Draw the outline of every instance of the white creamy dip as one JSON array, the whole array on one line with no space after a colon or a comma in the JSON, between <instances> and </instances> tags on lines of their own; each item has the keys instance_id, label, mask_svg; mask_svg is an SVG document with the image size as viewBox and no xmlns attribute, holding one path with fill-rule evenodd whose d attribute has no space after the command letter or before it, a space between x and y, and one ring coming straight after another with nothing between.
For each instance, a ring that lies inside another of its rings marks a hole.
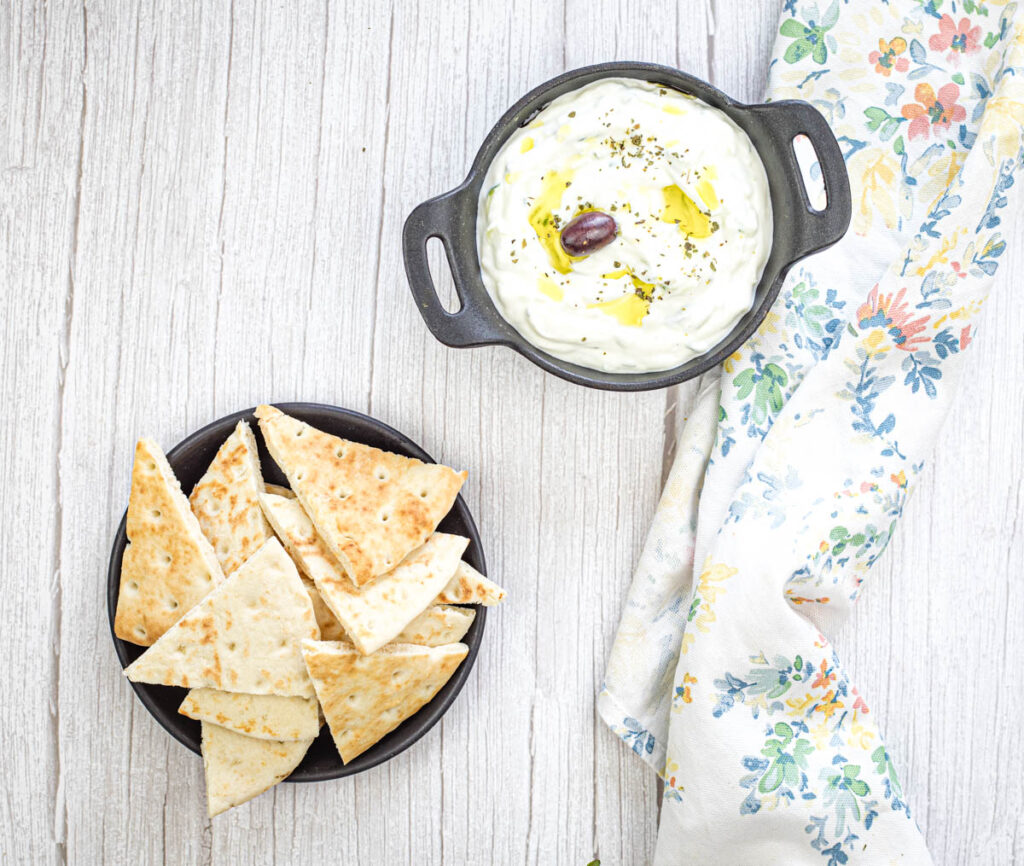
<instances>
[{"instance_id":1,"label":"white creamy dip","mask_svg":"<svg viewBox=\"0 0 1024 866\"><path fill-rule=\"evenodd\" d=\"M507 140L490 165L479 202L477 242L484 284L502 315L530 342L554 356L593 369L611 372L644 372L671 369L715 346L750 307L771 246L772 214L764 166L745 133L725 114L701 101L665 87L633 79L611 77L559 97ZM584 256L570 257L560 244L560 231L579 213L596 210L612 216L618 230L613 242Z\"/></svg>"}]
</instances>

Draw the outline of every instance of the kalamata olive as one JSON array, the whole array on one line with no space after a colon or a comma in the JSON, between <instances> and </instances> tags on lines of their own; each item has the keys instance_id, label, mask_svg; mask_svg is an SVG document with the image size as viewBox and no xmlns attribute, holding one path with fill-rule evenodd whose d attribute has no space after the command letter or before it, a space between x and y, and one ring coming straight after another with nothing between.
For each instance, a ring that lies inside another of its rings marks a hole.
<instances>
[{"instance_id":1,"label":"kalamata olive","mask_svg":"<svg viewBox=\"0 0 1024 866\"><path fill-rule=\"evenodd\" d=\"M568 222L560 233L561 247L571 256L579 257L584 256L604 247L613 241L617 232L617 224L611 216L599 211L591 211L580 214Z\"/></svg>"}]
</instances>

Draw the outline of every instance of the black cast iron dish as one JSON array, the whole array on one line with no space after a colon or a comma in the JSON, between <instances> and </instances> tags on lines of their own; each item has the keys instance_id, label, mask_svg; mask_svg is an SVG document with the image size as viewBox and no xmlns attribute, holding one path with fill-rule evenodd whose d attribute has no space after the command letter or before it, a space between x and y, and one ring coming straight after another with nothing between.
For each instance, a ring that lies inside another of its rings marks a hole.
<instances>
[{"instance_id":1,"label":"black cast iron dish","mask_svg":"<svg viewBox=\"0 0 1024 866\"><path fill-rule=\"evenodd\" d=\"M476 606L477 615L463 641L469 648L467 657L432 702L347 765L342 764L326 724L288 781L321 781L360 773L394 757L420 739L444 714L462 688L474 664L484 629L487 608ZM257 440L265 481L287 486L287 481L267 452L252 408L229 415L192 434L166 454L186 496L200 479L219 448L240 420L248 421ZM275 404L284 412L328 433L432 463L431 457L412 440L381 422L353 411L325 405L306 403ZM200 723L176 712L188 691L182 688L130 683L146 708L171 735L199 755L200 751ZM109 564L107 594L110 629L122 669L139 657L146 648L117 639L113 630L119 587L122 556L127 543L125 514L117 530ZM461 495L438 529L471 539L463 559L485 574L485 563L477 528Z\"/></svg>"},{"instance_id":2,"label":"black cast iron dish","mask_svg":"<svg viewBox=\"0 0 1024 866\"><path fill-rule=\"evenodd\" d=\"M622 62L585 67L563 74L528 93L505 114L486 137L464 182L456 189L418 205L404 223L403 248L407 276L420 313L436 338L452 348L492 344L509 346L544 369L574 383L611 390L633 391L665 387L696 377L721 362L740 347L764 319L780 289L787 270L801 258L832 245L844 236L851 218L850 187L842 154L828 123L810 104L800 101L782 101L760 105L745 105L735 102L705 82L669 67L646 63ZM672 370L633 374L607 373L562 361L533 346L500 315L482 283L477 247L477 210L481 187L492 160L512 132L530 122L552 99L606 77L637 78L691 94L725 113L748 134L764 165L769 183L774 225L771 251L755 294L754 304L718 346ZM806 134L815 148L827 192L827 207L821 212L811 209L793 148L793 137ZM457 313L446 313L437 296L427 263L426 242L433 236L442 240L462 308Z\"/></svg>"}]
</instances>

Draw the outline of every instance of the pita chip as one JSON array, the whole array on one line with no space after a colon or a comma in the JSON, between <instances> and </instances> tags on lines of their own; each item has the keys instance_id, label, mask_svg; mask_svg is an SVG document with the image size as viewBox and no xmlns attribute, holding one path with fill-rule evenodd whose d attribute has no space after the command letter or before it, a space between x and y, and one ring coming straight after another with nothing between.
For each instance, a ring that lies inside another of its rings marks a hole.
<instances>
[{"instance_id":1,"label":"pita chip","mask_svg":"<svg viewBox=\"0 0 1024 866\"><path fill-rule=\"evenodd\" d=\"M271 537L272 533L259 505L259 497L264 488L255 439L247 423L241 420L222 445L206 472L194 488L189 498L190 505L204 534L213 547L225 575L230 575Z\"/></svg>"},{"instance_id":2,"label":"pita chip","mask_svg":"<svg viewBox=\"0 0 1024 866\"><path fill-rule=\"evenodd\" d=\"M314 693L303 662L298 642L320 636L310 600L294 564L276 538L271 538L241 567L183 617L125 671L129 680L190 688L206 687L249 694L270 694L311 698Z\"/></svg>"},{"instance_id":3,"label":"pita chip","mask_svg":"<svg viewBox=\"0 0 1024 866\"><path fill-rule=\"evenodd\" d=\"M393 643L402 643L433 647L454 643L461 641L474 621L476 614L474 610L447 605L436 605L429 607L406 626L395 639Z\"/></svg>"},{"instance_id":4,"label":"pita chip","mask_svg":"<svg viewBox=\"0 0 1024 866\"><path fill-rule=\"evenodd\" d=\"M295 493L286 487L269 483L265 483L264 488L264 492L285 497L286 498L295 498Z\"/></svg>"},{"instance_id":5,"label":"pita chip","mask_svg":"<svg viewBox=\"0 0 1024 866\"><path fill-rule=\"evenodd\" d=\"M302 643L303 654L334 741L343 762L348 763L374 744L429 702L450 678L467 654L468 646L459 643L436 647L393 644L371 655L362 655L350 645L308 640Z\"/></svg>"},{"instance_id":6,"label":"pita chip","mask_svg":"<svg viewBox=\"0 0 1024 866\"><path fill-rule=\"evenodd\" d=\"M330 641L345 640L347 636L342 626L325 602L313 582L309 580L303 579L303 584L312 602L315 616L320 632L322 640Z\"/></svg>"},{"instance_id":7,"label":"pita chip","mask_svg":"<svg viewBox=\"0 0 1024 866\"><path fill-rule=\"evenodd\" d=\"M454 604L478 604L484 606L495 606L505 598L505 591L466 562L460 561L454 576L437 598L435 603Z\"/></svg>"},{"instance_id":8,"label":"pita chip","mask_svg":"<svg viewBox=\"0 0 1024 866\"><path fill-rule=\"evenodd\" d=\"M287 778L302 760L313 740L309 739L281 742L250 737L218 725L202 722L202 750L207 789L208 815L212 817L253 798Z\"/></svg>"},{"instance_id":9,"label":"pita chip","mask_svg":"<svg viewBox=\"0 0 1024 866\"><path fill-rule=\"evenodd\" d=\"M146 646L154 643L217 584L223 581L224 576L213 549L203 533L162 450L154 441L143 438L136 445L126 526L129 543L123 554L114 630L119 639Z\"/></svg>"},{"instance_id":10,"label":"pita chip","mask_svg":"<svg viewBox=\"0 0 1024 866\"><path fill-rule=\"evenodd\" d=\"M435 605L429 607L416 617L394 638L394 642L434 646L461 641L475 618L475 611L448 605ZM349 639L346 632L325 602L313 582L302 581L311 598L322 641L341 641Z\"/></svg>"},{"instance_id":11,"label":"pita chip","mask_svg":"<svg viewBox=\"0 0 1024 866\"><path fill-rule=\"evenodd\" d=\"M316 738L320 727L319 709L315 698L271 695L254 695L220 691L208 688L191 689L177 711L187 717L228 728L239 733L260 739L280 741L290 741Z\"/></svg>"},{"instance_id":12,"label":"pita chip","mask_svg":"<svg viewBox=\"0 0 1024 866\"><path fill-rule=\"evenodd\" d=\"M429 605L450 580L468 543L468 539L442 533L434 533L426 543L408 556L394 569L360 589L353 586L326 547L299 501L264 495L261 500L268 519L294 559L313 580L320 594L350 639L361 652L369 654L395 639L402 630Z\"/></svg>"},{"instance_id":13,"label":"pita chip","mask_svg":"<svg viewBox=\"0 0 1024 866\"><path fill-rule=\"evenodd\" d=\"M262 405L255 410L269 451L287 477L292 488L326 544L354 584L360 586L396 567L409 553L423 544L452 507L467 474L439 464L430 464L332 436L284 414L272 406Z\"/></svg>"}]
</instances>

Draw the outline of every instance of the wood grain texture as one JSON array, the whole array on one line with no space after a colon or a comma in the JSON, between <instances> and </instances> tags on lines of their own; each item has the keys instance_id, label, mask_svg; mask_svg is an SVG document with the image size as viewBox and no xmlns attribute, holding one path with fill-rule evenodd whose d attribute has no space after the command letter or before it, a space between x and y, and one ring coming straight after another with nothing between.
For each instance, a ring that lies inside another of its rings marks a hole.
<instances>
[{"instance_id":1,"label":"wood grain texture","mask_svg":"<svg viewBox=\"0 0 1024 866\"><path fill-rule=\"evenodd\" d=\"M0 752L6 780L0 802L0 861L50 863L62 859L64 832L56 702L61 646L61 535L72 519L65 511L66 487L58 472L58 458L66 440L60 405L65 395L69 333L76 275L70 265L75 244L83 93L79 75L83 65L84 35L80 11L5 4L0 10L0 287L3 299L3 334L0 346L0 386L7 417L0 431L0 483L4 492L0 555L6 580L0 599L0 639L4 657L0 672Z\"/></svg>"},{"instance_id":2,"label":"wood grain texture","mask_svg":"<svg viewBox=\"0 0 1024 866\"><path fill-rule=\"evenodd\" d=\"M674 3L667 0L510 0L504 3L352 2L40 2L0 7L0 263L4 308L0 394L13 409L0 433L0 481L5 491L0 555L18 591L1 593L0 744L8 783L0 804L0 861L41 863L366 864L640 864L654 851L658 802L656 781L597 719L593 705L632 569L658 496L666 452L693 390L621 396L570 387L505 349L448 350L427 334L408 292L400 255L401 222L414 204L460 182L488 128L522 92L567 68L613 58L653 60L683 67L745 101L760 99L781 0ZM479 523L491 574L510 591L509 603L492 614L475 672L444 721L412 750L354 780L284 786L211 822L205 816L200 761L166 736L133 697L111 650L103 598L108 545L126 503L133 441L151 434L167 448L207 421L261 400L318 400L371 412L471 475L464 494ZM1022 758L1014 727L1024 710L1014 677L1024 640L1024 498L1022 348L1024 231L1017 226L970 361L969 381L944 430L935 459L838 646L885 727L921 823L941 864L1016 863L1024 859ZM441 294L451 298L451 281L436 251L432 259Z\"/></svg>"}]
</instances>

